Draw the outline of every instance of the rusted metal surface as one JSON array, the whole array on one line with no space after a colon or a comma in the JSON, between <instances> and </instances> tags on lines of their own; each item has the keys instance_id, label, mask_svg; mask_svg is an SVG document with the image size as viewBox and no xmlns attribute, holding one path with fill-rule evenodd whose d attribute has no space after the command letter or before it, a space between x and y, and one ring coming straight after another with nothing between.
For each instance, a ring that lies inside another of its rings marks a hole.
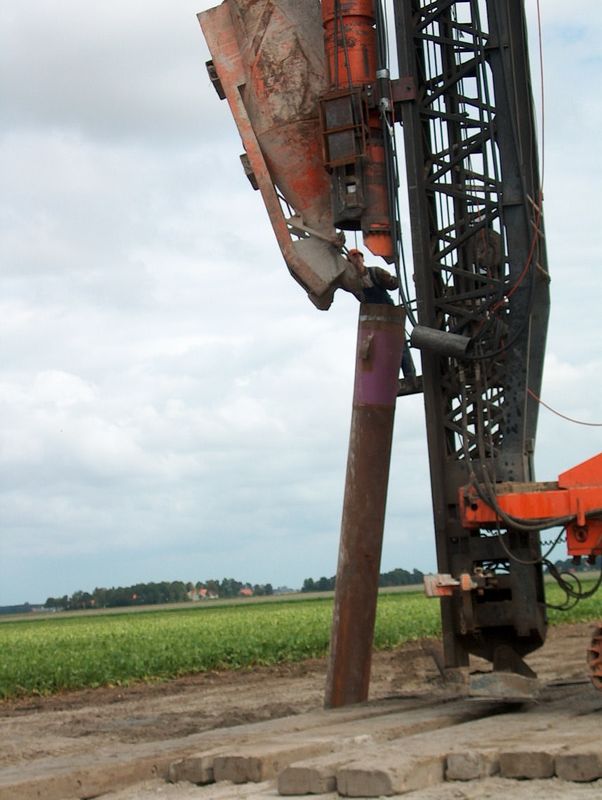
<instances>
[{"instance_id":1,"label":"rusted metal surface","mask_svg":"<svg viewBox=\"0 0 602 800\"><path fill-rule=\"evenodd\" d=\"M587 661L590 672L590 677L595 688L602 691L602 623L597 623L595 627L590 645L587 652Z\"/></svg>"},{"instance_id":2,"label":"rusted metal surface","mask_svg":"<svg viewBox=\"0 0 602 800\"><path fill-rule=\"evenodd\" d=\"M372 647L377 597L398 376L402 350L404 311L398 306L361 304L359 317L354 394L335 596L325 703L326 707L337 707L366 700L368 696Z\"/></svg>"},{"instance_id":3,"label":"rusted metal surface","mask_svg":"<svg viewBox=\"0 0 602 800\"><path fill-rule=\"evenodd\" d=\"M388 71L379 64L374 0L347 0L343 4L330 0L322 0L322 10L329 89L322 97L322 121L327 162L332 165L332 194L334 202L334 216L337 226L345 230L362 230L365 246L374 254L390 261L394 259L394 245L392 237L392 214L388 194L387 170L393 166L386 163L382 109L392 109Z\"/></svg>"},{"instance_id":4,"label":"rusted metal surface","mask_svg":"<svg viewBox=\"0 0 602 800\"><path fill-rule=\"evenodd\" d=\"M533 481L532 458L537 426L537 404L527 390L537 393L541 385L549 301L547 266L536 147L537 135L532 105L524 0L464 0L460 2L409 1L395 3L399 74L415 78L415 99L396 103L402 119L419 326L472 338L470 359L423 349L421 356L438 570L456 577L495 563L499 578L497 586L474 598L470 609L462 592L441 600L446 665L452 667L465 666L471 653L493 661L499 644L508 644L522 657L541 646L547 633L541 553L538 535L510 531L506 539L463 527L458 506L458 489L485 468L494 481ZM487 154L476 166L474 153ZM505 543L516 557L510 560Z\"/></svg>"},{"instance_id":5,"label":"rusted metal surface","mask_svg":"<svg viewBox=\"0 0 602 800\"><path fill-rule=\"evenodd\" d=\"M324 43L328 67L329 82L331 86L337 87L373 82L376 74L376 38L373 0L349 0L341 4L332 0L322 0L322 13L324 28Z\"/></svg>"},{"instance_id":6,"label":"rusted metal surface","mask_svg":"<svg viewBox=\"0 0 602 800\"><path fill-rule=\"evenodd\" d=\"M475 699L482 699L495 700L514 704L532 701L536 701L541 689L541 685L535 677L522 675L511 672L499 672L480 673L470 675L468 681L468 696Z\"/></svg>"},{"instance_id":7,"label":"rusted metal surface","mask_svg":"<svg viewBox=\"0 0 602 800\"><path fill-rule=\"evenodd\" d=\"M243 142L251 172L260 191L279 245L290 272L308 292L313 302L320 308L328 308L338 280L348 264L339 252L340 241L334 228L330 200L330 182L322 160L322 145L318 122L320 94L326 86L322 23L319 0L268 0L260 4L252 0L226 0L222 4L201 13L198 17L212 57L212 79L226 97ZM319 236L308 235L293 241L278 195L303 219L305 226L317 232Z\"/></svg>"},{"instance_id":8,"label":"rusted metal surface","mask_svg":"<svg viewBox=\"0 0 602 800\"><path fill-rule=\"evenodd\" d=\"M453 596L455 591L469 592L478 588L478 584L473 580L472 576L466 573L461 574L457 580L452 575L439 573L424 575L424 585L426 597L449 597Z\"/></svg>"},{"instance_id":9,"label":"rusted metal surface","mask_svg":"<svg viewBox=\"0 0 602 800\"><path fill-rule=\"evenodd\" d=\"M416 99L416 83L412 74L395 79L391 81L391 93L392 99L395 104Z\"/></svg>"}]
</instances>

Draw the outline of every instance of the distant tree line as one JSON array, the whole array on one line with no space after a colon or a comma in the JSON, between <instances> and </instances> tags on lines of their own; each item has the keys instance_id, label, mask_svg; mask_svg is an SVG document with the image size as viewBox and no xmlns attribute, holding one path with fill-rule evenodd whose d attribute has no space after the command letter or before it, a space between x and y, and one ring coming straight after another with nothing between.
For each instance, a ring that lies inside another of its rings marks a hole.
<instances>
[{"instance_id":1,"label":"distant tree line","mask_svg":"<svg viewBox=\"0 0 602 800\"><path fill-rule=\"evenodd\" d=\"M220 581L215 579L186 583L182 581L139 583L131 586L106 588L95 588L93 592L77 591L70 596L48 597L44 607L65 610L75 610L93 608L104 608L184 602L189 602L193 597L200 598L227 598L247 595L264 596L273 594L272 584L255 584L245 583L229 578L225 578Z\"/></svg>"},{"instance_id":2,"label":"distant tree line","mask_svg":"<svg viewBox=\"0 0 602 800\"><path fill-rule=\"evenodd\" d=\"M425 575L420 571L414 568L411 572L401 568L397 568L388 572L380 574L379 579L379 587L384 587L408 585L421 584ZM301 591L304 592L312 592L329 591L334 590L335 586L336 576L329 577L322 577L316 580L309 578L305 578Z\"/></svg>"},{"instance_id":3,"label":"distant tree line","mask_svg":"<svg viewBox=\"0 0 602 800\"><path fill-rule=\"evenodd\" d=\"M40 609L40 605L33 605L28 602L23 603L25 604L10 605L6 606L0 606L0 615L17 614L21 614L30 613L36 611Z\"/></svg>"}]
</instances>

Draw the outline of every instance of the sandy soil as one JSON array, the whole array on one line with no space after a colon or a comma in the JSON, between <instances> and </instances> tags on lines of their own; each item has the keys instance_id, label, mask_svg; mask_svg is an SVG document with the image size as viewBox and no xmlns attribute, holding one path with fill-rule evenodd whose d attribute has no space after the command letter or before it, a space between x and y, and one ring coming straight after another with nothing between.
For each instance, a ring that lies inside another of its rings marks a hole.
<instances>
[{"instance_id":1,"label":"sandy soil","mask_svg":"<svg viewBox=\"0 0 602 800\"><path fill-rule=\"evenodd\" d=\"M413 792L397 797L409 800L511 800L584 800L599 800L602 796L602 782L598 781L592 784L568 784L557 779L524 781L516 781L499 778L490 778L479 782L453 783L443 784L433 788ZM259 784L252 787L228 786L224 793L216 789L210 790L189 784L168 784L162 781L151 781L119 792L103 795L102 800L283 800L276 790L267 784ZM320 800L341 800L338 794L319 795Z\"/></svg>"},{"instance_id":2,"label":"sandy soil","mask_svg":"<svg viewBox=\"0 0 602 800\"><path fill-rule=\"evenodd\" d=\"M159 742L209 730L302 713L322 706L326 666L323 659L300 664L233 672L209 673L161 683L67 693L58 696L0 703L0 770L26 764L36 760L90 754L103 745L119 743L125 749L131 744ZM411 693L426 694L441 682L432 653L438 642L425 640L406 645L394 651L374 654L371 699ZM585 650L591 634L589 625L565 625L551 629L546 646L528 660L544 683L589 684L585 663ZM531 781L523 785L518 782L490 779L475 788L465 784L451 784L411 794L418 800L441 800L506 797L510 790L515 797L586 798L602 797L602 786L591 784L563 784L557 781ZM216 787L210 793L190 785L170 785L157 781L109 795L114 800L217 798ZM232 788L231 797L275 797L267 787Z\"/></svg>"}]
</instances>

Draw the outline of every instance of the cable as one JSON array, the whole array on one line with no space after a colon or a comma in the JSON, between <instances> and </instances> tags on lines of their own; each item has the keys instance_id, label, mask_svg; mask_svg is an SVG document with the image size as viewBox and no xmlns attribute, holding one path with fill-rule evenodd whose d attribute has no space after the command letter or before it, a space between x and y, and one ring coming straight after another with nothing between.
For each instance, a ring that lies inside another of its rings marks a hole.
<instances>
[{"instance_id":1,"label":"cable","mask_svg":"<svg viewBox=\"0 0 602 800\"><path fill-rule=\"evenodd\" d=\"M565 594L565 599L564 603L556 605L545 601L545 607L551 609L561 611L566 611L570 610L577 605L579 599L573 596L575 593L570 585L562 576L566 576L575 582L578 587L581 588L581 583L576 575L567 571L559 571L551 562L547 562L545 565L559 587Z\"/></svg>"},{"instance_id":2,"label":"cable","mask_svg":"<svg viewBox=\"0 0 602 800\"><path fill-rule=\"evenodd\" d=\"M486 490L479 481L473 482L474 487L481 500L489 506L508 527L524 532L537 532L560 526L564 527L575 522L578 514L569 514L554 518L544 518L528 520L516 517L505 512L498 503L494 487L490 481L485 463L482 467L483 476L487 485ZM602 517L602 508L594 508L585 514L585 519Z\"/></svg>"},{"instance_id":3,"label":"cable","mask_svg":"<svg viewBox=\"0 0 602 800\"><path fill-rule=\"evenodd\" d=\"M555 540L550 540L541 542L541 543L545 548L550 547L551 544L552 546L552 541L554 541L554 547L562 543L566 543L566 537L561 536ZM566 529L563 530L566 532Z\"/></svg>"},{"instance_id":4,"label":"cable","mask_svg":"<svg viewBox=\"0 0 602 800\"><path fill-rule=\"evenodd\" d=\"M468 354L468 360L484 360L494 358L506 352L521 335L528 324L532 309L534 294L534 285L536 258L536 252L539 240L544 238L543 233L540 229L542 220L544 151L544 82L543 51L540 6L539 0L537 0L539 40L539 50L542 99L542 141L541 174L537 191L537 203L530 198L525 183L524 178L521 174L526 210L529 202L535 209L535 217L527 220L533 227L533 232L526 261L518 277L510 287L505 290L496 304L483 308L490 316L490 320L484 321L480 334L485 333L490 327L489 321L495 318L496 314L515 293L523 283L528 273L532 272L525 315L513 337L501 347L489 353L480 353ZM519 148L523 149L520 134L513 115L511 113L511 122ZM509 106L513 107L510 95L506 93ZM487 80L484 87L488 91ZM515 47L512 40L511 48ZM474 336L475 343L479 340Z\"/></svg>"},{"instance_id":5,"label":"cable","mask_svg":"<svg viewBox=\"0 0 602 800\"><path fill-rule=\"evenodd\" d=\"M559 605L547 603L547 607L563 611L569 610L582 600L594 595L602 584L602 568L598 579L590 590L585 592L579 579L574 574L559 571L548 558L559 543L566 531L567 525L576 520L576 514L547 520L523 520L505 513L500 507L485 461L486 457L481 430L475 430L483 479L483 483L477 479L469 448L468 415L466 393L462 392L460 397L462 426L462 446L469 473L469 479L480 497L511 530L527 533L536 533L554 527L561 527L560 532L551 542L547 543L548 551L534 559L523 559L513 553L507 544L499 524L496 523L498 541L510 561L526 566L545 565L565 595L565 601ZM602 507L590 511L585 518L602 517ZM459 375L461 386L465 381L464 370L460 369ZM480 380L477 368L476 380ZM569 581L573 581L577 587L572 586ZM482 409L477 421L482 418Z\"/></svg>"},{"instance_id":6,"label":"cable","mask_svg":"<svg viewBox=\"0 0 602 800\"><path fill-rule=\"evenodd\" d=\"M566 611L574 607L577 603L594 595L602 584L602 568L595 584L590 590L584 591L580 580L575 574L559 570L548 558L554 549L559 543L567 527L563 527L544 555L532 560L522 559L512 552L506 543L498 524L497 531L498 540L510 560L525 566L545 565L559 587L565 594L565 602L559 605L545 603L546 607L562 611ZM575 582L577 589L572 587L566 578ZM598 508L596 512L602 511Z\"/></svg>"},{"instance_id":7,"label":"cable","mask_svg":"<svg viewBox=\"0 0 602 800\"><path fill-rule=\"evenodd\" d=\"M561 418L578 425L593 427L602 427L602 423L590 422L575 419L560 412L551 407L540 398L528 387L527 393L537 402L548 410Z\"/></svg>"},{"instance_id":8,"label":"cable","mask_svg":"<svg viewBox=\"0 0 602 800\"><path fill-rule=\"evenodd\" d=\"M542 117L542 137L541 160L541 174L539 178L538 197L536 205L533 201L536 211L535 220L533 224L534 231L528 255L522 271L513 285L505 295L508 299L515 293L522 283L533 261L536 247L539 238L543 238L543 234L540 231L540 225L542 218L543 190L544 148L544 115L545 111L544 102L544 83L543 50L540 5L539 0L537 0L540 69L541 89ZM530 200L529 196L524 187L523 190L526 200ZM516 132L519 137L517 141L520 141L520 136L517 128Z\"/></svg>"},{"instance_id":9,"label":"cable","mask_svg":"<svg viewBox=\"0 0 602 800\"><path fill-rule=\"evenodd\" d=\"M406 312L406 317L409 323L414 327L417 323L410 299L404 248L400 219L398 193L399 181L398 162L393 124L391 116L392 103L390 97L388 105L381 103L380 108L381 127L385 152L384 162L386 170L386 180L387 196L391 226L391 238L394 244L394 263L398 286L400 301ZM377 71L389 71L387 38L386 31L386 19L384 15L381 0L376 0L374 6L377 46ZM403 264L404 281L401 274L400 260Z\"/></svg>"},{"instance_id":10,"label":"cable","mask_svg":"<svg viewBox=\"0 0 602 800\"><path fill-rule=\"evenodd\" d=\"M338 88L340 87L339 64L339 34L343 46L344 64L349 89L352 89L352 82L351 69L349 59L348 45L346 35L345 27L343 23L343 16L341 6L341 0L334 0L334 76L330 76L334 78L334 85Z\"/></svg>"},{"instance_id":11,"label":"cable","mask_svg":"<svg viewBox=\"0 0 602 800\"><path fill-rule=\"evenodd\" d=\"M567 599L563 605L557 606L550 604L546 604L551 608L559 610L567 610L575 606L578 602L591 597L596 593L602 584L602 566L599 575L594 585L591 589L584 591L580 580L576 574L564 571L560 571L555 565L548 561L544 562L550 573L561 589L566 594ZM562 576L565 575L575 582L577 589L576 591ZM569 597L575 602L569 604Z\"/></svg>"},{"instance_id":12,"label":"cable","mask_svg":"<svg viewBox=\"0 0 602 800\"><path fill-rule=\"evenodd\" d=\"M513 561L526 566L531 566L546 563L548 557L559 543L566 529L563 527L558 535L544 555L532 560L524 560L513 554L506 544L499 526L497 528L497 534L499 541L509 558Z\"/></svg>"}]
</instances>

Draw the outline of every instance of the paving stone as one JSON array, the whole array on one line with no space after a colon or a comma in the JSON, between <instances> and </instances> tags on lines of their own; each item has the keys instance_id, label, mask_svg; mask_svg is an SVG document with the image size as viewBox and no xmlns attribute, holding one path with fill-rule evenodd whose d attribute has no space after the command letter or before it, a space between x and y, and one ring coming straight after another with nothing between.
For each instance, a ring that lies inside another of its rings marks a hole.
<instances>
[{"instance_id":1,"label":"paving stone","mask_svg":"<svg viewBox=\"0 0 602 800\"><path fill-rule=\"evenodd\" d=\"M340 768L337 772L337 789L340 795L350 797L361 797L366 798L388 796L405 793L428 787L444 781L445 756L410 757L401 755L394 762L390 762L390 756L377 764L374 759L354 762Z\"/></svg>"},{"instance_id":2,"label":"paving stone","mask_svg":"<svg viewBox=\"0 0 602 800\"><path fill-rule=\"evenodd\" d=\"M517 750L512 751L500 752L499 759L501 776L506 778L519 779L541 779L553 777L555 773L555 762L554 755L546 750Z\"/></svg>"},{"instance_id":3,"label":"paving stone","mask_svg":"<svg viewBox=\"0 0 602 800\"><path fill-rule=\"evenodd\" d=\"M336 790L336 776L338 769L352 761L353 756L347 750L343 753L336 753L304 761L292 763L279 773L277 783L279 794L284 795L327 794Z\"/></svg>"},{"instance_id":4,"label":"paving stone","mask_svg":"<svg viewBox=\"0 0 602 800\"><path fill-rule=\"evenodd\" d=\"M375 719L364 717L345 719L343 725L329 726L308 731L301 738L297 733L283 734L275 744L273 739L260 739L257 734L253 738L258 744L247 742L233 743L211 751L211 757L205 752L181 759L171 765L169 777L172 782L185 781L201 784L227 780L240 784L250 781L257 782L276 776L286 768L287 773L278 780L281 794L320 793L332 791L336 784L336 771L341 765L361 756L370 745L374 750L374 758L378 758L382 746L378 741L386 741L441 729L479 718L484 712L471 702L452 700L436 708L432 706L409 708L400 714L398 706L393 705L389 712ZM314 763L313 757L321 757L334 750L339 753L331 764ZM312 764L296 764L311 756ZM304 742L300 750L299 737ZM396 758L399 751L396 744L395 749ZM331 717L341 716L335 713Z\"/></svg>"},{"instance_id":5,"label":"paving stone","mask_svg":"<svg viewBox=\"0 0 602 800\"><path fill-rule=\"evenodd\" d=\"M256 745L247 745L228 752L224 752L214 758L213 765L214 778L216 782L226 780L237 784L249 782L260 782L268 780L277 776L279 772L293 762L320 755L332 750L332 742L328 740L316 740L295 743L290 741L284 742L261 742Z\"/></svg>"},{"instance_id":6,"label":"paving stone","mask_svg":"<svg viewBox=\"0 0 602 800\"><path fill-rule=\"evenodd\" d=\"M314 794L327 794L336 790L336 772L340 764L329 767L307 764L305 765L292 765L286 768L279 774L277 784L279 794L284 796Z\"/></svg>"},{"instance_id":7,"label":"paving stone","mask_svg":"<svg viewBox=\"0 0 602 800\"><path fill-rule=\"evenodd\" d=\"M464 752L449 753L446 762L446 771L445 776L447 781L463 781L476 780L496 774L499 770L499 755L497 751L493 750L468 750Z\"/></svg>"},{"instance_id":8,"label":"paving stone","mask_svg":"<svg viewBox=\"0 0 602 800\"><path fill-rule=\"evenodd\" d=\"M589 782L602 778L602 751L587 751L558 754L555 759L556 775L561 779L566 781L585 782Z\"/></svg>"},{"instance_id":9,"label":"paving stone","mask_svg":"<svg viewBox=\"0 0 602 800\"><path fill-rule=\"evenodd\" d=\"M201 785L209 784L214 782L214 775L213 764L216 752L195 754L176 760L169 765L168 774L168 781L174 783L185 781Z\"/></svg>"}]
</instances>

